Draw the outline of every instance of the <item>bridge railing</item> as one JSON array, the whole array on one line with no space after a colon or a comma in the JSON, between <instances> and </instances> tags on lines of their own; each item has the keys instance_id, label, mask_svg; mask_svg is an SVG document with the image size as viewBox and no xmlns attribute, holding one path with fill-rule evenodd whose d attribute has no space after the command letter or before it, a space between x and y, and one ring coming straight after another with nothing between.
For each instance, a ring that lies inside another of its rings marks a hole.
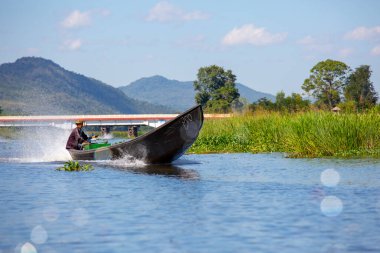
<instances>
[{"instance_id":1,"label":"bridge railing","mask_svg":"<svg viewBox=\"0 0 380 253\"><path fill-rule=\"evenodd\" d=\"M178 114L137 114L135 115L63 115L25 116L0 116L0 127L39 127L43 126L56 127L66 129L71 129L75 127L74 121L81 120L85 121L87 126L137 126L144 125L153 127L157 127L178 116ZM232 114L205 114L204 118L221 118L230 117Z\"/></svg>"}]
</instances>

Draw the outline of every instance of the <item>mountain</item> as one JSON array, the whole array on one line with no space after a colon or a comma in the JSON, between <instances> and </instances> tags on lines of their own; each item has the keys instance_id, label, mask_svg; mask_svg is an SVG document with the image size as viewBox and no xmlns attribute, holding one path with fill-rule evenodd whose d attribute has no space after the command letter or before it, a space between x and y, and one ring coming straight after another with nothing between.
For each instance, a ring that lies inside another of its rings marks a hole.
<instances>
[{"instance_id":1,"label":"mountain","mask_svg":"<svg viewBox=\"0 0 380 253\"><path fill-rule=\"evenodd\" d=\"M161 76L157 75L152 77L142 78L137 80L126 86L120 87L118 88L122 91L128 96L132 98L138 99L145 101L150 101L151 103L163 105L174 109L178 111L183 111L195 105L194 95L195 95L192 82L182 82L175 80L170 80Z\"/></svg>"},{"instance_id":2,"label":"mountain","mask_svg":"<svg viewBox=\"0 0 380 253\"><path fill-rule=\"evenodd\" d=\"M157 75L152 77L142 78L135 81L126 86L119 87L119 89L125 93L129 97L162 105L175 109L177 111L182 111L187 109L195 104L195 99L194 101L195 93L192 81L183 82L175 80L170 80L161 76ZM271 100L276 100L273 95L256 91L242 84L236 84L237 87L241 96L246 98L251 104L261 98L266 97Z\"/></svg>"},{"instance_id":3,"label":"mountain","mask_svg":"<svg viewBox=\"0 0 380 253\"><path fill-rule=\"evenodd\" d=\"M245 98L249 101L247 102L253 103L259 100L260 99L265 97L270 100L274 102L275 100L275 96L271 94L267 93L260 92L250 88L242 84L238 83L237 82L236 87L239 91L240 95L242 98Z\"/></svg>"},{"instance_id":4,"label":"mountain","mask_svg":"<svg viewBox=\"0 0 380 253\"><path fill-rule=\"evenodd\" d=\"M0 106L6 114L11 114L44 115L50 114L54 115L67 114L104 114L127 113L131 114L140 113L157 113L174 112L165 107L155 105L145 102L138 101L127 96L123 92L118 89L94 79L66 70L50 60L34 57L24 57L13 63L8 63L0 65Z\"/></svg>"}]
</instances>

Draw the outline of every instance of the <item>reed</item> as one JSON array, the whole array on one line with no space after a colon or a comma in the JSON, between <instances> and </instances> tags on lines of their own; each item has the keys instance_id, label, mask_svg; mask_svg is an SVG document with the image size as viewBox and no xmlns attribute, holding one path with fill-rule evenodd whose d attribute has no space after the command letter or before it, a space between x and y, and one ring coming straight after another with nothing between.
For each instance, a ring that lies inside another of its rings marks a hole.
<instances>
[{"instance_id":1,"label":"reed","mask_svg":"<svg viewBox=\"0 0 380 253\"><path fill-rule=\"evenodd\" d=\"M303 113L282 114L275 112L260 112L251 114L237 115L230 118L220 119L212 119L206 120L203 128L197 140L189 151L191 153L214 153L237 152L251 152L255 153L266 152L284 152L293 157L380 157L380 115L376 113L356 114L336 114L328 112L311 111Z\"/></svg>"}]
</instances>

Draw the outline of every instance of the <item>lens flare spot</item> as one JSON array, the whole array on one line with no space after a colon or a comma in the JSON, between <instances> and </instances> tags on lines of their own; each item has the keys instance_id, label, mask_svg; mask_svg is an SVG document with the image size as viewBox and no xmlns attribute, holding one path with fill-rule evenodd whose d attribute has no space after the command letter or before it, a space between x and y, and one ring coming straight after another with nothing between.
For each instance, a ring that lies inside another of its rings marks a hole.
<instances>
[{"instance_id":1,"label":"lens flare spot","mask_svg":"<svg viewBox=\"0 0 380 253\"><path fill-rule=\"evenodd\" d=\"M21 247L21 251L19 252L24 253L37 253L37 251L35 247L33 246L34 245L28 242L27 242Z\"/></svg>"},{"instance_id":2,"label":"lens flare spot","mask_svg":"<svg viewBox=\"0 0 380 253\"><path fill-rule=\"evenodd\" d=\"M41 244L45 243L48 237L48 234L46 230L40 225L39 225L35 227L34 227L31 233L31 235L30 237L32 242L36 244Z\"/></svg>"},{"instance_id":3,"label":"lens flare spot","mask_svg":"<svg viewBox=\"0 0 380 253\"><path fill-rule=\"evenodd\" d=\"M43 210L43 215L46 221L51 222L52 222L56 221L59 217L60 213L58 208L54 206L50 206Z\"/></svg>"},{"instance_id":4,"label":"lens flare spot","mask_svg":"<svg viewBox=\"0 0 380 253\"><path fill-rule=\"evenodd\" d=\"M72 222L77 226L81 227L87 224L89 219L89 215L87 211L83 208L78 208L74 210L71 217Z\"/></svg>"},{"instance_id":5,"label":"lens flare spot","mask_svg":"<svg viewBox=\"0 0 380 253\"><path fill-rule=\"evenodd\" d=\"M338 197L334 196L326 196L322 201L320 205L321 212L325 215L329 217L332 217L337 216L342 212L343 208L343 204L341 200Z\"/></svg>"},{"instance_id":6,"label":"lens flare spot","mask_svg":"<svg viewBox=\"0 0 380 253\"><path fill-rule=\"evenodd\" d=\"M336 170L332 169L325 169L321 174L320 179L323 185L329 187L335 187L340 181L340 175Z\"/></svg>"}]
</instances>

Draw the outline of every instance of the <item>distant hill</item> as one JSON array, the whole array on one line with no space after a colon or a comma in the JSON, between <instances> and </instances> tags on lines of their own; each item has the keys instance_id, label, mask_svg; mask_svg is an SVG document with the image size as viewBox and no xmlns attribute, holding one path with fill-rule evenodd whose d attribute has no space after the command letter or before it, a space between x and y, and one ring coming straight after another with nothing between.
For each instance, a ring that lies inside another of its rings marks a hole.
<instances>
[{"instance_id":1,"label":"distant hill","mask_svg":"<svg viewBox=\"0 0 380 253\"><path fill-rule=\"evenodd\" d=\"M241 97L245 98L249 101L247 102L253 103L257 101L262 98L266 97L268 99L272 101L275 101L275 96L271 94L267 93L260 92L250 88L242 84L238 83L237 82L236 86L238 89Z\"/></svg>"},{"instance_id":2,"label":"distant hill","mask_svg":"<svg viewBox=\"0 0 380 253\"><path fill-rule=\"evenodd\" d=\"M126 86L119 87L119 89L123 91L129 97L162 105L175 109L177 111L183 111L195 104L195 92L193 86L193 81L187 81L183 82L175 80L170 80L162 76L157 75L152 77L142 78L135 81ZM245 98L252 103L261 98L266 97L271 100L276 100L273 95L256 91L242 84L236 84L237 87L241 96Z\"/></svg>"},{"instance_id":3,"label":"distant hill","mask_svg":"<svg viewBox=\"0 0 380 253\"><path fill-rule=\"evenodd\" d=\"M132 98L138 99L145 101L149 101L152 103L167 106L174 109L178 111L182 111L187 109L194 105L195 105L194 95L195 93L191 82L182 82L175 80L170 80L164 77L156 75L151 77L143 78L137 80L126 86L118 88L122 91L128 96Z\"/></svg>"},{"instance_id":4,"label":"distant hill","mask_svg":"<svg viewBox=\"0 0 380 253\"><path fill-rule=\"evenodd\" d=\"M91 114L138 113L165 113L173 111L165 107L155 105L145 102L138 101L127 96L123 92L118 89L94 79L66 70L52 61L41 58L31 57L24 57L13 63L8 63L0 65L0 105L5 114L12 114L43 115L50 114L54 115L65 114Z\"/></svg>"}]
</instances>

